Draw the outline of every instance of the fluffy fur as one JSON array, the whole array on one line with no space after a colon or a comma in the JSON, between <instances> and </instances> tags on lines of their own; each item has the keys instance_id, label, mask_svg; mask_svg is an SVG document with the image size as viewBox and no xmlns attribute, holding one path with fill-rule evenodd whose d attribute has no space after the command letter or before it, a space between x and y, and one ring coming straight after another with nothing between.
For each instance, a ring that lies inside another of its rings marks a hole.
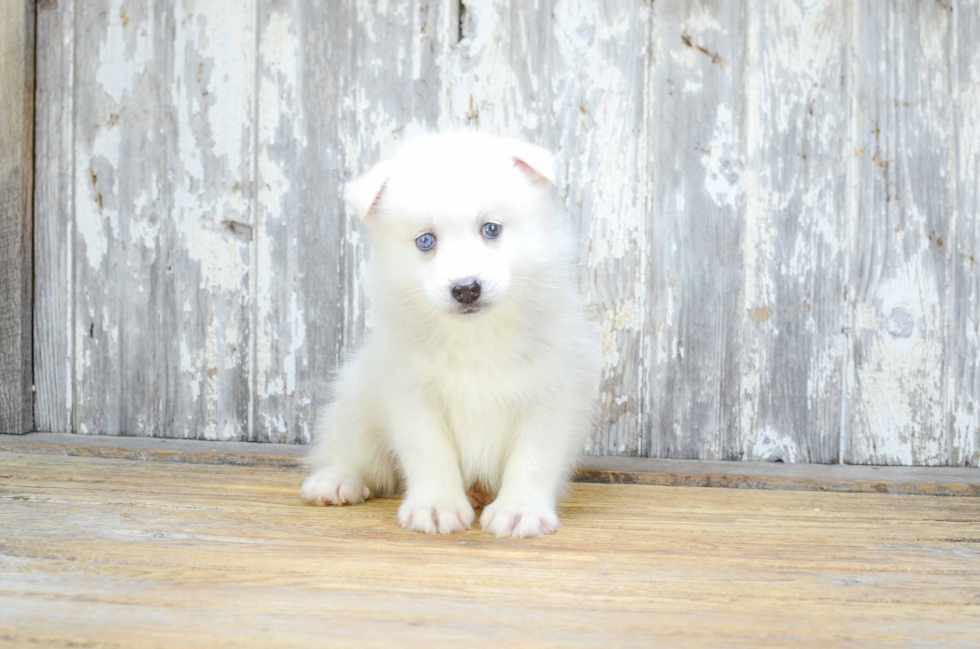
<instances>
[{"instance_id":1,"label":"fluffy fur","mask_svg":"<svg viewBox=\"0 0 980 649\"><path fill-rule=\"evenodd\" d=\"M451 133L420 138L348 185L346 197L371 234L372 256L367 279L373 325L360 352L341 370L334 387L334 399L320 419L307 462L313 474L303 484L302 496L313 504L356 504L369 497L406 493L397 515L404 528L429 533L449 533L469 528L475 517L473 506L484 505L480 521L483 531L498 536L524 537L553 532L559 526L555 504L592 427L598 368L596 342L583 310L573 267L573 239L566 214L555 192L553 162L545 151L527 143L472 133ZM452 298L451 285L463 278L477 278L483 287L478 301L463 305ZM436 237L436 246L425 253L416 244L416 238L427 231ZM500 223L500 235L490 240L481 230L486 222Z\"/></svg>"}]
</instances>

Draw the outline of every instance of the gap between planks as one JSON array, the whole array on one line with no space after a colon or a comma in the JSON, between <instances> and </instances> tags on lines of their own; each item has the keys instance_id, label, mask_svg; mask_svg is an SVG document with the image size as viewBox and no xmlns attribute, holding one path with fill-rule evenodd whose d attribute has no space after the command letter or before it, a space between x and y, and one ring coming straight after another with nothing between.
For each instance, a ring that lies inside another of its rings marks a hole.
<instances>
[{"instance_id":1,"label":"gap between planks","mask_svg":"<svg viewBox=\"0 0 980 649\"><path fill-rule=\"evenodd\" d=\"M746 488L756 489L980 497L980 470L974 468L869 466L710 461L611 457L584 457L574 477L575 482L669 486ZM44 454L197 464L223 464L245 466L298 467L306 447L300 445L223 442L154 438L95 436L49 433L31 433L26 435L0 435L0 452L31 454Z\"/></svg>"}]
</instances>

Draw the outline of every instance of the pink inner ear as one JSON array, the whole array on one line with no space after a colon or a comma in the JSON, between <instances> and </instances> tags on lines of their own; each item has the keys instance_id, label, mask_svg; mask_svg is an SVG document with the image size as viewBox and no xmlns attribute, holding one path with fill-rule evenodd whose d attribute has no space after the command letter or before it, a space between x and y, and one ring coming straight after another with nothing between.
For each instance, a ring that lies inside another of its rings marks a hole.
<instances>
[{"instance_id":1,"label":"pink inner ear","mask_svg":"<svg viewBox=\"0 0 980 649\"><path fill-rule=\"evenodd\" d=\"M386 189L388 180L386 179L375 197L371 205L365 213L365 216L369 214L376 208L379 203Z\"/></svg>"},{"instance_id":2,"label":"pink inner ear","mask_svg":"<svg viewBox=\"0 0 980 649\"><path fill-rule=\"evenodd\" d=\"M539 182L547 180L532 167L522 160L516 157L513 157L514 166L521 170L532 182Z\"/></svg>"}]
</instances>

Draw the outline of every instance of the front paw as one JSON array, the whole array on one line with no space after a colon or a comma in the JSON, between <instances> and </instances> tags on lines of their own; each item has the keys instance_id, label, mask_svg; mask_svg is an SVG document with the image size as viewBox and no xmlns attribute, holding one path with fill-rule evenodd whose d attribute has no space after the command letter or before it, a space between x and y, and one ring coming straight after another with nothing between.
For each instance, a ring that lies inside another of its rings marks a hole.
<instances>
[{"instance_id":1,"label":"front paw","mask_svg":"<svg viewBox=\"0 0 980 649\"><path fill-rule=\"evenodd\" d=\"M346 505L360 503L369 496L369 489L352 473L342 469L331 467L317 472L307 478L304 482L301 489L301 495L304 500L316 505Z\"/></svg>"},{"instance_id":2,"label":"front paw","mask_svg":"<svg viewBox=\"0 0 980 649\"><path fill-rule=\"evenodd\" d=\"M473 509L465 498L451 499L416 497L408 496L400 506L398 512L399 523L406 529L431 534L448 534L469 529L475 517Z\"/></svg>"},{"instance_id":3,"label":"front paw","mask_svg":"<svg viewBox=\"0 0 980 649\"><path fill-rule=\"evenodd\" d=\"M483 510L480 520L483 531L499 538L507 537L522 538L553 533L559 526L559 520L553 508L541 505L503 501L498 499Z\"/></svg>"}]
</instances>

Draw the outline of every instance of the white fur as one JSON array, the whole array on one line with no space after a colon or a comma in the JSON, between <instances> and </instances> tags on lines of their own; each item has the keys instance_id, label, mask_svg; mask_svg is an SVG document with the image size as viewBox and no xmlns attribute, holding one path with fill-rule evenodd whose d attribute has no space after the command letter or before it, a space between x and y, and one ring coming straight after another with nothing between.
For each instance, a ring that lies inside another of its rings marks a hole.
<instances>
[{"instance_id":1,"label":"white fur","mask_svg":"<svg viewBox=\"0 0 980 649\"><path fill-rule=\"evenodd\" d=\"M553 164L547 152L527 143L472 133L451 133L420 138L348 185L347 198L371 234L372 258L367 281L375 323L358 355L339 372L332 403L320 419L307 462L313 473L302 486L302 497L316 504L354 504L371 495L384 497L405 489L398 520L406 528L429 533L448 533L468 528L475 517L471 503L485 505L480 521L485 533L525 538L557 529L556 502L591 430L598 373L597 346L581 305L573 264L573 241L566 213L556 195ZM454 280L477 276L483 287L475 314L452 299L450 288ZM437 236L435 249L420 252L414 240L424 231ZM480 232L487 220L502 224L501 236L489 241Z\"/></svg>"}]
</instances>

